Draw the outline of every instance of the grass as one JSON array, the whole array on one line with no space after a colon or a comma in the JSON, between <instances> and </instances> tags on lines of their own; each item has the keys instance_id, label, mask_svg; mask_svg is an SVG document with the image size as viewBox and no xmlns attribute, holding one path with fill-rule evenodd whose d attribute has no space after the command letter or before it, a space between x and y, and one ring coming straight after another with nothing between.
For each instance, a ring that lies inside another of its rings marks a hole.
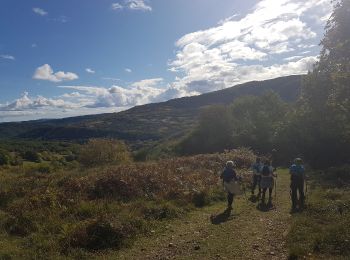
<instances>
[{"instance_id":1,"label":"grass","mask_svg":"<svg viewBox=\"0 0 350 260\"><path fill-rule=\"evenodd\" d=\"M174 219L183 218L197 207L202 207L225 198L223 193L218 183L218 175L227 159L234 159L242 171L252 163L254 156L249 150L236 150L224 154L202 155L191 157L176 158L154 162L125 164L118 166L108 166L96 168L69 169L51 168L49 172L42 169L46 167L45 162L38 164L27 163L22 166L3 168L0 172L0 177L2 184L0 188L0 259L8 257L22 258L24 254L27 259L91 258L109 250L116 251L132 245L136 238L148 234L151 230L161 228L169 221Z\"/></svg>"},{"instance_id":2,"label":"grass","mask_svg":"<svg viewBox=\"0 0 350 260\"><path fill-rule=\"evenodd\" d=\"M307 208L303 213L295 215L288 238L288 245L290 249L290 258L295 259L306 256L311 257L331 259L349 259L350 255L350 193L349 186L345 185L348 181L348 176L333 168L327 173L317 174L312 176L312 189L307 198ZM335 176L343 175L343 179L335 178L331 178L332 175Z\"/></svg>"}]
</instances>

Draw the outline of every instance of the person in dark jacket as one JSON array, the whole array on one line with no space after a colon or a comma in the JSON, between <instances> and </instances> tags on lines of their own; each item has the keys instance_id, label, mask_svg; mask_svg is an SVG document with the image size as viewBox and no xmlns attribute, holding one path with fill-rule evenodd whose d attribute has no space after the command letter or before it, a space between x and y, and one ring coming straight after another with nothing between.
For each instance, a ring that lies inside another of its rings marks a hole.
<instances>
[{"instance_id":1,"label":"person in dark jacket","mask_svg":"<svg viewBox=\"0 0 350 260\"><path fill-rule=\"evenodd\" d=\"M227 202L228 204L227 209L231 210L233 202L234 194L231 189L230 191L227 185L233 181L238 181L239 179L235 170L234 169L234 162L232 161L228 161L226 164L226 166L222 173L220 177L223 181L225 190L227 191Z\"/></svg>"},{"instance_id":2,"label":"person in dark jacket","mask_svg":"<svg viewBox=\"0 0 350 260\"><path fill-rule=\"evenodd\" d=\"M271 162L268 160L266 160L262 169L261 176L261 183L260 183L262 191L262 197L261 202L264 206L265 204L265 197L267 189L269 190L269 194L268 205L272 206L272 193L274 186L274 178L275 178L278 176L274 173L275 169L271 166Z\"/></svg>"},{"instance_id":3,"label":"person in dark jacket","mask_svg":"<svg viewBox=\"0 0 350 260\"><path fill-rule=\"evenodd\" d=\"M251 192L253 196L256 188L256 186L258 186L258 198L260 197L261 193L261 184L260 186L261 178L261 172L264 165L263 164L261 161L260 157L256 158L256 162L251 166L253 173L252 185L252 189Z\"/></svg>"},{"instance_id":4,"label":"person in dark jacket","mask_svg":"<svg viewBox=\"0 0 350 260\"><path fill-rule=\"evenodd\" d=\"M298 201L299 203L299 208L301 211L304 207L305 197L304 191L305 173L305 169L303 165L302 159L298 158L296 158L290 168L291 182L290 188L291 188L292 210L294 213L297 209ZM299 199L298 196L298 192L299 194Z\"/></svg>"}]
</instances>

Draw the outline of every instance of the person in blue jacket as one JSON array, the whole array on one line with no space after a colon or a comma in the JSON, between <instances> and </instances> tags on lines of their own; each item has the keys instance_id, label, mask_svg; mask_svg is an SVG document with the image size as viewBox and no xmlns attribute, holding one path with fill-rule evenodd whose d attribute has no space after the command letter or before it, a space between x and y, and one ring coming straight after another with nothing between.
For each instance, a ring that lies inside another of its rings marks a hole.
<instances>
[{"instance_id":1,"label":"person in blue jacket","mask_svg":"<svg viewBox=\"0 0 350 260\"><path fill-rule=\"evenodd\" d=\"M291 188L292 210L293 212L297 210L297 209L298 204L301 211L304 207L305 197L304 190L305 174L305 170L303 164L302 159L298 158L296 158L290 168L291 179L291 183L290 188ZM298 192L299 194L299 199L298 196Z\"/></svg>"}]
</instances>

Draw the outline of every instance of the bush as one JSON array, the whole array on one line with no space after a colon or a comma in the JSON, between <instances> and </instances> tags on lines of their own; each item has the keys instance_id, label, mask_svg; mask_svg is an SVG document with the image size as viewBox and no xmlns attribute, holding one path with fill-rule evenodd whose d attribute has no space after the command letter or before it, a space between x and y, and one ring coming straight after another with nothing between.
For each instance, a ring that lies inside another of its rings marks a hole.
<instances>
[{"instance_id":1,"label":"bush","mask_svg":"<svg viewBox=\"0 0 350 260\"><path fill-rule=\"evenodd\" d=\"M6 151L0 150L0 166L9 164L10 160L10 156L9 155Z\"/></svg>"},{"instance_id":2,"label":"bush","mask_svg":"<svg viewBox=\"0 0 350 260\"><path fill-rule=\"evenodd\" d=\"M76 226L72 233L68 237L63 240L64 248L67 242L70 247L74 247L83 248L89 250L97 250L115 248L119 248L128 241L127 240L134 236L136 231L136 227L131 224L133 223L125 223L123 224L116 221L112 223L111 221L103 219L96 220L91 220L83 222Z\"/></svg>"},{"instance_id":3,"label":"bush","mask_svg":"<svg viewBox=\"0 0 350 260\"><path fill-rule=\"evenodd\" d=\"M14 216L9 216L6 220L3 226L7 233L11 235L23 236L27 236L28 235L37 229L35 224L32 222L31 218L22 214Z\"/></svg>"},{"instance_id":4,"label":"bush","mask_svg":"<svg viewBox=\"0 0 350 260\"><path fill-rule=\"evenodd\" d=\"M39 163L41 162L41 158L39 154L36 152L31 150L24 152L23 159L24 159L28 161Z\"/></svg>"},{"instance_id":5,"label":"bush","mask_svg":"<svg viewBox=\"0 0 350 260\"><path fill-rule=\"evenodd\" d=\"M127 147L124 142L112 139L90 139L87 144L82 146L79 154L78 159L81 164L85 166L93 166L115 164L119 164L129 162L131 159L131 155Z\"/></svg>"}]
</instances>

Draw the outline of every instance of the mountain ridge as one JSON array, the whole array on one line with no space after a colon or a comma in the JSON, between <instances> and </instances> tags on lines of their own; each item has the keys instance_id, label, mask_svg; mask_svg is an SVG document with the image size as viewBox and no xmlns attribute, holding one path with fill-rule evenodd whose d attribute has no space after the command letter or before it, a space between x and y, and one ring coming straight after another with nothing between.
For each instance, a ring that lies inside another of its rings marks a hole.
<instances>
[{"instance_id":1,"label":"mountain ridge","mask_svg":"<svg viewBox=\"0 0 350 260\"><path fill-rule=\"evenodd\" d=\"M200 110L204 107L212 105L225 105L229 104L237 97L248 95L260 95L267 91L271 90L276 92L280 95L282 99L288 102L292 102L296 100L299 94L302 80L302 75L293 75L262 81L253 81L241 84L228 88L195 96L174 99L159 103L153 103L134 107L127 110L115 113L111 113L54 119L1 123L0 126L0 138L16 138L52 140L79 140L97 137L109 137L121 139L135 146L145 142L152 142L181 136L195 126Z\"/></svg>"}]
</instances>

